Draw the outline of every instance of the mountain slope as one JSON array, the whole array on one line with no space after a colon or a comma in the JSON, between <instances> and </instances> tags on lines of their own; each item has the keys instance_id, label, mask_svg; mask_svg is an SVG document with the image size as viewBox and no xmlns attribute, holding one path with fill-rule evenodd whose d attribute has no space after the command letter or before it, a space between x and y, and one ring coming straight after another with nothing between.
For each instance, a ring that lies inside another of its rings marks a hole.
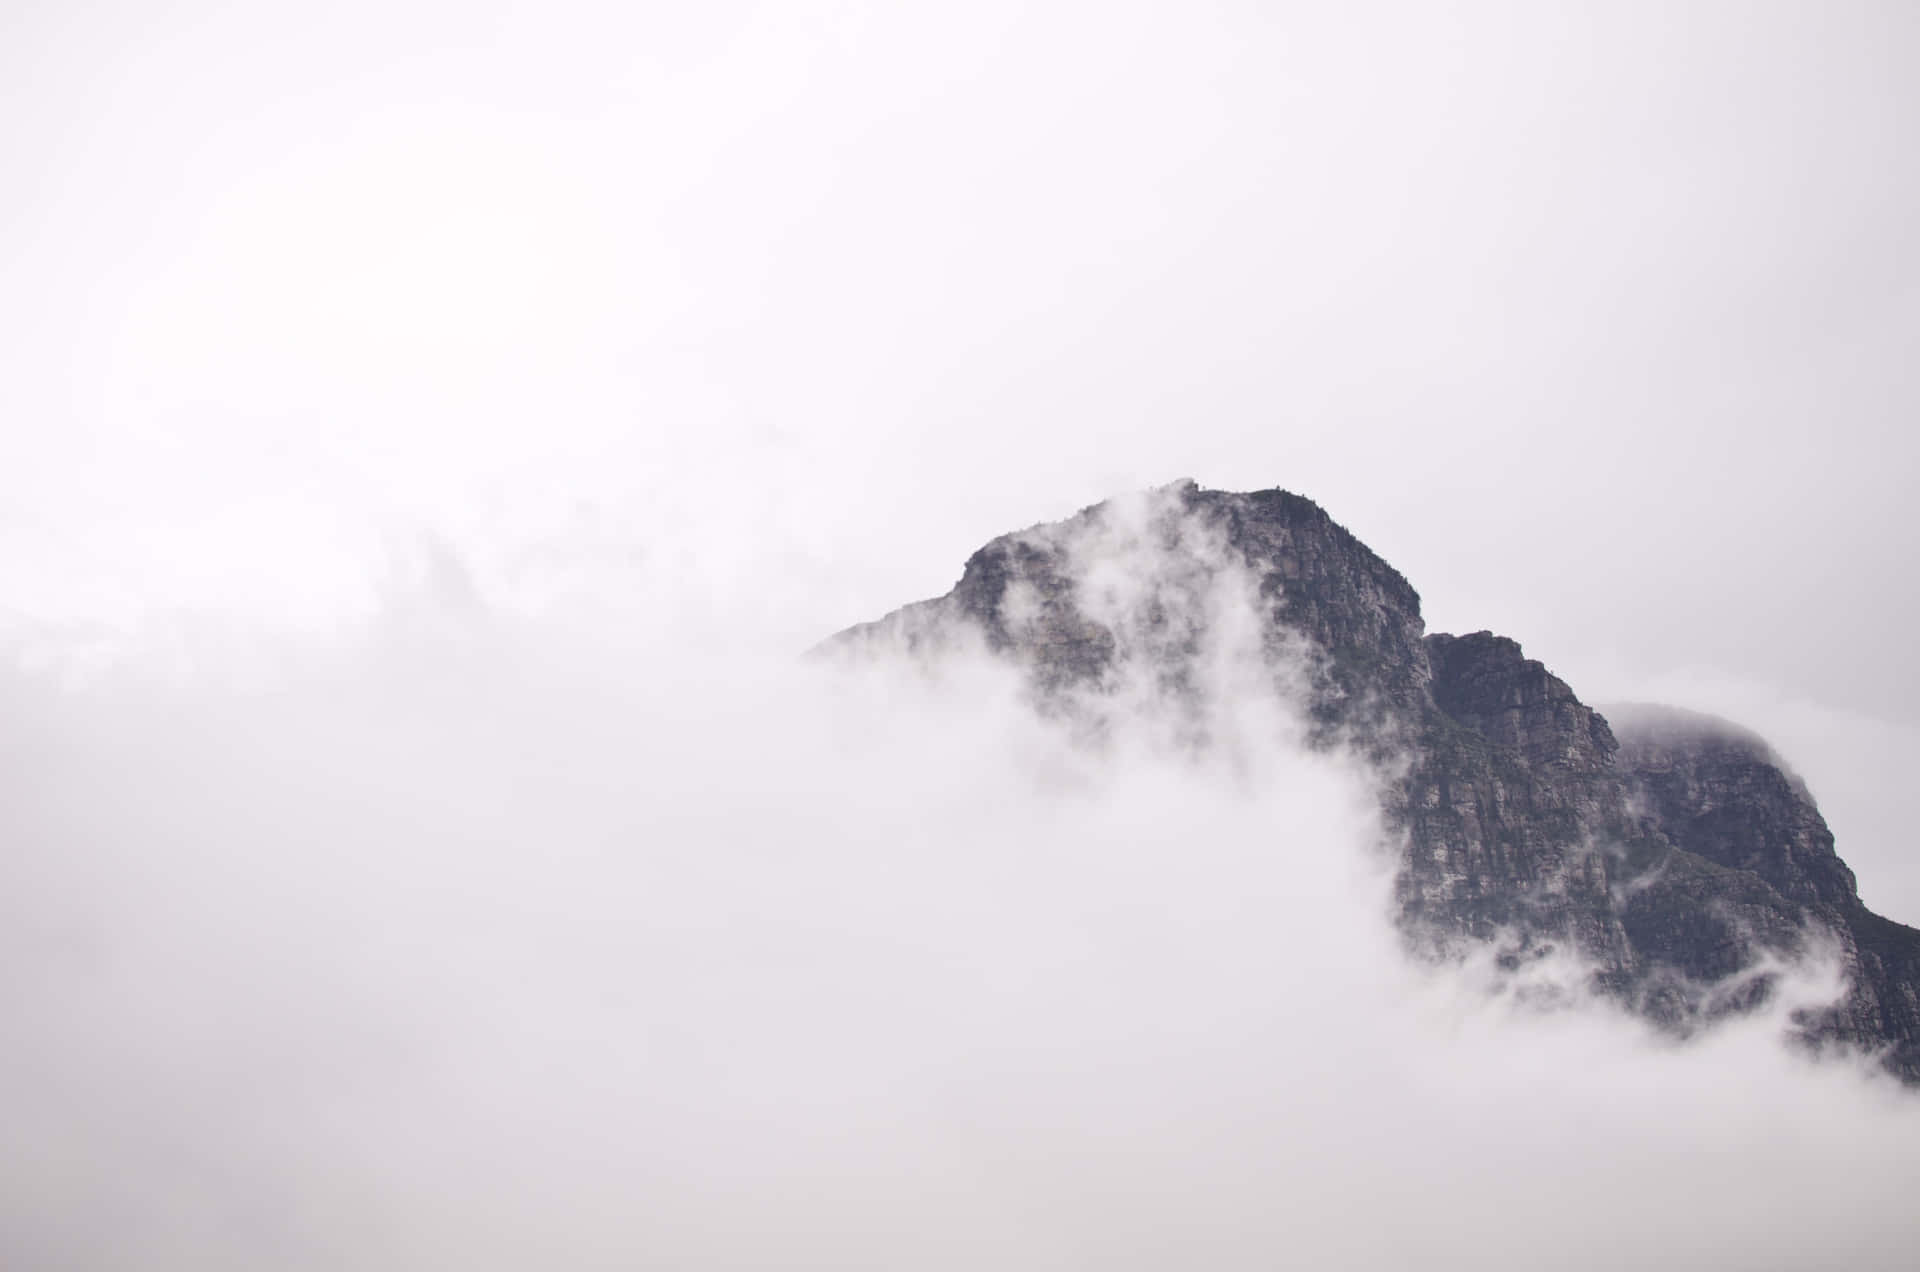
<instances>
[{"instance_id":1,"label":"mountain slope","mask_svg":"<svg viewBox=\"0 0 1920 1272\"><path fill-rule=\"evenodd\" d=\"M1511 969L1560 952L1580 956L1598 988L1678 1033L1767 1000L1785 963L1813 951L1835 957L1851 988L1833 1007L1800 1020L1805 1042L1880 1051L1889 1070L1920 1084L1920 932L1868 912L1808 791L1757 738L1721 721L1662 708L1618 708L1611 723L1511 640L1488 632L1426 635L1414 587L1311 500L1284 491L1220 492L1183 482L996 539L972 555L951 592L840 633L826 647L843 651L886 646L929 655L973 641L1023 667L1041 708L1079 717L1142 674L1174 701L1198 699L1221 587L1245 593L1261 627L1256 639L1274 678L1300 702L1315 746L1350 745L1380 767L1382 808L1399 854L1396 897L1409 946L1433 957L1490 944Z\"/></svg>"}]
</instances>

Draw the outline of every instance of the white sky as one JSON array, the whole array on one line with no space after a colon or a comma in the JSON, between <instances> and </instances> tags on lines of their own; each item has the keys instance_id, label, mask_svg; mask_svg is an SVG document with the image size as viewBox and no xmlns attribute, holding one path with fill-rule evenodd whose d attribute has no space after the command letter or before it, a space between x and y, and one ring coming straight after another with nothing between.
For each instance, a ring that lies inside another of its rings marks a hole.
<instances>
[{"instance_id":1,"label":"white sky","mask_svg":"<svg viewBox=\"0 0 1920 1272\"><path fill-rule=\"evenodd\" d=\"M1434 630L1501 630L1598 703L1633 696L1722 712L1761 730L1810 781L1876 908L1920 923L1910 786L1920 760L1912 426L1920 400L1920 7L1896 3L1286 4L243 4L13 0L0 33L0 649L63 678L131 662L237 673L64 694L0 661L1 1252L24 1267L689 1266L1271 1268L1276 1248L1339 1266L1535 1267L1544 1248L1570 1264L1911 1263L1914 1107L1836 1067L1806 1071L1754 1020L1676 1054L1599 1009L1541 1019L1400 960L1358 857L1375 832L1356 776L1282 744L1236 768L1089 761L1010 706L1005 684L796 686L793 653L835 629L947 588L991 536L1170 479L1309 494L1412 579ZM516 616L470 646L411 637L474 600ZM277 696L241 682L263 649L291 669Z\"/></svg>"},{"instance_id":2,"label":"white sky","mask_svg":"<svg viewBox=\"0 0 1920 1272\"><path fill-rule=\"evenodd\" d=\"M430 538L454 551L492 603L625 605L736 641L791 646L950 585L965 555L991 535L1179 475L1229 489L1280 485L1315 497L1413 580L1434 628L1511 633L1591 699L1650 694L1745 715L1807 772L1836 820L1920 918L1920 875L1872 792L1919 760L1920 676L1908 654L1918 522L1907 512L1920 386L1918 11L1904 4L960 5L13 5L0 40L0 601L7 630L39 649L190 612L311 625L359 608L396 546Z\"/></svg>"}]
</instances>

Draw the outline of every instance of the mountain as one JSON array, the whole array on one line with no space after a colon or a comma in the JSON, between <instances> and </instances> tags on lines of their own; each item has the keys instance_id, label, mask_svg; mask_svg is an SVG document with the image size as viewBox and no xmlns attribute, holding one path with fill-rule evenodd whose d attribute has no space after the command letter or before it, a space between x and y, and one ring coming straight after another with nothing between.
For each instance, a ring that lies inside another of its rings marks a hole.
<instances>
[{"instance_id":1,"label":"mountain","mask_svg":"<svg viewBox=\"0 0 1920 1272\"><path fill-rule=\"evenodd\" d=\"M1849 987L1831 1006L1795 1017L1805 1046L1874 1052L1902 1080L1920 1086L1920 931L1869 912L1807 788L1758 737L1724 721L1671 708L1637 705L1595 710L1511 639L1489 633L1425 634L1418 593L1401 575L1310 500L1279 489L1235 494L1182 482L995 539L972 555L952 591L834 635L822 647L842 653L888 647L929 656L975 643L1023 668L1037 707L1098 729L1102 703L1144 676L1165 700L1192 703L1191 735L1203 744L1207 726L1200 704L1222 588L1248 599L1263 667L1304 712L1311 746L1348 746L1373 760L1394 852L1399 925L1412 952L1437 959L1486 948L1510 971L1555 954L1575 953L1591 971L1592 987L1682 1036L1769 1000L1787 963L1811 952L1836 958Z\"/></svg>"}]
</instances>

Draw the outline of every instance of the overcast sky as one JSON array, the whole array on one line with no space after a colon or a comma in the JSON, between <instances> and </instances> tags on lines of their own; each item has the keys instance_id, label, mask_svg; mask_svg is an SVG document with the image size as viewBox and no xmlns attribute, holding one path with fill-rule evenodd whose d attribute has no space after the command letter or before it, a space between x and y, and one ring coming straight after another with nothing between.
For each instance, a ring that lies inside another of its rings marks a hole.
<instances>
[{"instance_id":1,"label":"overcast sky","mask_svg":"<svg viewBox=\"0 0 1920 1272\"><path fill-rule=\"evenodd\" d=\"M1595 699L1655 694L1748 716L1812 776L1838 822L1920 917L1920 867L1906 868L1871 792L1919 762L1920 675L1909 653L1920 523L1908 511L1920 377L1918 10L1887 4L556 4L15 4L0 45L8 108L0 125L0 600L16 642L90 649L182 611L310 626L367 604L370 564L425 536L452 550L491 604L536 606L585 597L788 647L950 585L967 553L994 534L1184 475L1221 488L1288 487L1321 501L1421 589L1432 629L1505 631Z\"/></svg>"},{"instance_id":2,"label":"overcast sky","mask_svg":"<svg viewBox=\"0 0 1920 1272\"><path fill-rule=\"evenodd\" d=\"M945 586L960 556L992 533L1183 474L1227 488L1283 485L1320 499L1416 581L1438 627L1492 624L1573 657L1611 648L1634 671L1703 663L1898 720L1920 711L1920 679L1902 658L1916 530L1898 503L1911 476L1920 176L1911 68L1920 20L1908 5L1090 6L329 6L20 6L9 19L5 307L8 527L80 547L228 518L301 518L285 497L413 520L457 539L514 505L645 502L669 529L728 534L719 556L796 552L819 599L788 621L797 634Z\"/></svg>"},{"instance_id":3,"label":"overcast sky","mask_svg":"<svg viewBox=\"0 0 1920 1272\"><path fill-rule=\"evenodd\" d=\"M211 685L250 648L450 609L538 618L602 640L569 690L523 664L335 668L360 707L303 688L281 709L222 697L45 699L9 677L10 837L0 982L16 1002L0 1095L33 1112L6 1177L20 1247L86 1267L139 1266L145 1232L189 1266L277 1266L396 1188L419 1209L413 1264L621 1228L633 1137L583 1147L567 1128L604 1118L642 1140L665 1118L695 1157L709 1150L698 1115L626 1102L618 1033L595 978L677 909L659 901L634 925L588 847L642 816L614 799L630 743L679 781L647 825L685 827L668 867L812 825L824 880L866 878L861 843L917 843L938 863L992 841L1018 878L1037 823L1089 844L1135 817L1143 865L1114 894L1144 912L1184 885L1203 911L1241 861L1172 885L1152 865L1194 825L1350 846L1367 835L1331 778L1303 805L1178 785L1062 809L1036 790L1005 722L906 721L721 682L948 586L987 538L1171 479L1308 494L1401 570L1422 593L1430 629L1511 634L1592 702L1647 697L1728 714L1764 732L1811 782L1873 906L1920 923L1909 786L1920 759L1914 424L1920 408L1920 7L1902 3L1090 4L139 3L15 0L0 31L0 642L18 663L71 689L122 665L167 665ZM1912 1179L1910 1129L1830 1074L1811 1086L1749 1032L1676 1069L1587 1019L1523 1046L1471 1004L1399 1024L1410 988L1347 887L1316 876L1283 923L1234 927L1205 958L1359 968L1292 1005L1361 1002L1335 1024L1386 1058L1362 1075L1263 1034L1238 1058L1149 1055L1144 1073L1080 1092L1070 1062L1015 1095L1061 1115L1060 1162L1099 1160L1116 1125L1172 1149L1064 1198L1045 1160L1014 1169L944 1105L928 1133L972 1164L901 1210L907 1239L1046 1202L1064 1267L1090 1250L1075 1205L1118 1216L1191 1175L1231 1185L1182 1213L1197 1230L1244 1230L1255 1254L1288 1235L1244 1170L1248 1153L1305 1189L1300 1221L1398 1264L1408 1252L1366 1226L1375 1207L1527 1239L1484 1201L1524 1192L1572 1107L1594 1107L1586 1182L1646 1230L1587 1234L1595 1260L1673 1255L1691 1231L1747 1230L1755 1258L1842 1231L1894 1267L1912 1222L1872 1189ZM974 1010L1068 1058L1105 1055L1126 1014L988 992L1024 953L1055 951L1042 902L1081 905L1070 863L1021 882L1040 901L926 1036L938 1056ZM757 1079L798 1082L785 1158L751 1181L666 1171L690 1215L739 1216L721 1185L780 1204L848 1078L810 1088L753 1058ZM855 1055L874 995L942 986L947 954L911 944L897 975L830 943L821 974L848 1038L818 1072ZM431 1064L388 1067L387 1011L451 1055L532 1028L457 1083ZM524 1131L572 1193L530 1202L483 1151ZM926 940L964 945L998 890L938 875L904 884L960 897ZM1144 998L1218 1040L1251 1018L1166 979ZM1417 1164L1486 1134L1449 1193L1416 1168L1368 1174L1368 1143ZM748 974L719 970L752 1038L797 1039ZM317 872L295 888L248 852L291 824ZM438 930L445 949L386 997L388 940ZM831 823L859 782L899 793L852 845ZM893 941L888 921L823 894L820 924ZM562 817L570 874L512 858ZM895 1179L893 1149L863 1140L842 1158L851 1177ZM480 846L469 910L438 897L449 861ZM1232 1116L1309 1128L1280 1162ZM229 1018L255 1022L232 1074L209 1062ZM1355 1097L1316 1117L1270 1075ZM406 1222L349 1250L405 1267ZM792 765L784 786L734 810L741 777ZM958 1266L1010 1265L988 1222ZM476 969L513 985L501 1002L465 1003ZM237 808L202 794L258 761ZM862 1191L825 1182L829 1214L860 1215ZM813 757L812 714L832 719L841 751ZM523 736L556 748L525 789ZM710 688L632 687L670 666ZM1739 1152L1750 1173L1694 1191ZM1213 1084L1243 1104L1183 1105ZM903 1042L893 1077L931 1060Z\"/></svg>"}]
</instances>

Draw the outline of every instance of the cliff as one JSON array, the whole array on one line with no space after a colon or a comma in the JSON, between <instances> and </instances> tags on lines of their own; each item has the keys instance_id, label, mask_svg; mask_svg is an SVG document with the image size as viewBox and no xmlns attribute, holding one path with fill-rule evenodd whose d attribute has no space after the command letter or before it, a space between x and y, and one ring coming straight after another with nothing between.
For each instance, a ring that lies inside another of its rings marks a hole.
<instances>
[{"instance_id":1,"label":"cliff","mask_svg":"<svg viewBox=\"0 0 1920 1272\"><path fill-rule=\"evenodd\" d=\"M1508 967L1569 950L1591 967L1594 986L1678 1034L1758 1005L1775 992L1781 964L1817 948L1837 959L1851 986L1835 1007L1800 1020L1804 1043L1872 1050L1902 1079L1920 1085L1920 932L1867 911L1810 794L1758 738L1722 721L1659 707L1595 710L1512 640L1489 633L1426 635L1414 587L1311 500L1280 490L1232 494L1183 482L996 539L971 556L952 591L831 637L826 647L844 650L883 644L927 655L972 640L1025 668L1041 708L1082 715L1128 676L1145 676L1172 699L1197 698L1218 589L1238 589L1258 617L1257 645L1309 719L1314 746L1350 745L1378 763L1384 818L1396 840L1399 922L1414 953L1437 958L1486 942Z\"/></svg>"}]
</instances>

